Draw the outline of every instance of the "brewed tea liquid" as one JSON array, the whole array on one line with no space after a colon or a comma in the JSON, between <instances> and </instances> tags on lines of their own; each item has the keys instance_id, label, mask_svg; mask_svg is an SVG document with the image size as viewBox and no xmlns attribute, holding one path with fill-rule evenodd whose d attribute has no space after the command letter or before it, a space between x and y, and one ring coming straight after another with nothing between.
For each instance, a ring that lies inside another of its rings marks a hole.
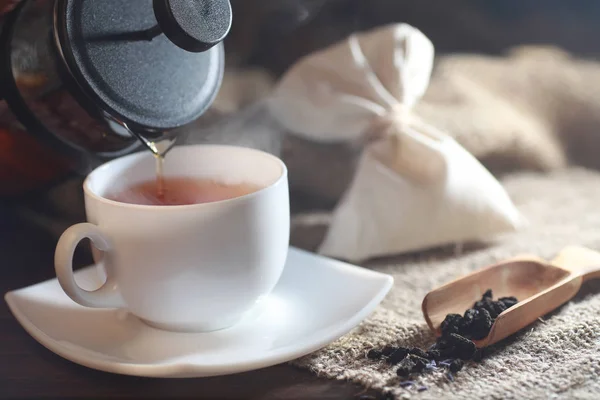
<instances>
[{"instance_id":1,"label":"brewed tea liquid","mask_svg":"<svg viewBox=\"0 0 600 400\"><path fill-rule=\"evenodd\" d=\"M163 171L165 156L175 143L175 138L158 141L144 141L154 156L156 165L155 169L156 175L155 179L142 182L109 193L104 197L119 202L142 205L190 205L220 201L239 197L260 190L260 186L248 183L227 184L213 180L187 177L165 177Z\"/></svg>"},{"instance_id":2,"label":"brewed tea liquid","mask_svg":"<svg viewBox=\"0 0 600 400\"><path fill-rule=\"evenodd\" d=\"M235 198L260 190L259 186L247 183L231 184L222 183L214 180L185 177L159 177L132 185L120 190L108 194L106 198L119 202L142 205L187 205L214 202Z\"/></svg>"}]
</instances>

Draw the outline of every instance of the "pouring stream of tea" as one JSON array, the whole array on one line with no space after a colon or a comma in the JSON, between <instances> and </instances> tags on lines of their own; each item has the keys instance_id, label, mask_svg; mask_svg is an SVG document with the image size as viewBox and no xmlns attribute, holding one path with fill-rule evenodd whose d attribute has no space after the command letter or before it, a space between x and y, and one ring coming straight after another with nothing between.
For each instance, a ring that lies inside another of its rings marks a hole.
<instances>
[{"instance_id":1,"label":"pouring stream of tea","mask_svg":"<svg viewBox=\"0 0 600 400\"><path fill-rule=\"evenodd\" d=\"M173 139L164 139L160 141L154 141L144 140L146 144L152 152L155 158L156 162L156 174L157 196L159 199L164 198L165 192L164 174L163 171L164 158L169 150L174 146L176 139L172 138Z\"/></svg>"}]
</instances>

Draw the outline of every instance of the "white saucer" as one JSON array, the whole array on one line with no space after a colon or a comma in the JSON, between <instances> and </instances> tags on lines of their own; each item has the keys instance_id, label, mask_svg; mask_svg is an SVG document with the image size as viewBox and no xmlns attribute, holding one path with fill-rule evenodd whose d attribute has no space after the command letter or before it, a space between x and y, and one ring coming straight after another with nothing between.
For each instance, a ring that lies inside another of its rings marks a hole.
<instances>
[{"instance_id":1,"label":"white saucer","mask_svg":"<svg viewBox=\"0 0 600 400\"><path fill-rule=\"evenodd\" d=\"M85 366L109 372L129 375L159 377L201 377L236 373L265 367L288 361L315 351L347 333L369 315L385 296L394 282L391 276L291 248L283 275L274 291L263 304L235 326L224 330L207 333L175 333L151 328L123 310L86 308L78 305L66 296L55 279L7 293L5 298L13 314L27 332L43 345L60 356ZM101 284L95 268L91 266L76 272L76 279L83 288L92 289Z\"/></svg>"}]
</instances>

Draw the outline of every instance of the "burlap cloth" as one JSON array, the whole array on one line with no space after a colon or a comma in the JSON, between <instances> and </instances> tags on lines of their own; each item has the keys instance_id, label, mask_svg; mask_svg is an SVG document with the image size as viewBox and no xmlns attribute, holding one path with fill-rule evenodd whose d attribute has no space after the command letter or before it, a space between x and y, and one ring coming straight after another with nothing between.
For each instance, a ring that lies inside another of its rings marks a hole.
<instances>
[{"instance_id":1,"label":"burlap cloth","mask_svg":"<svg viewBox=\"0 0 600 400\"><path fill-rule=\"evenodd\" d=\"M453 247L390 259L372 261L364 266L393 275L396 282L377 310L356 329L320 351L292 362L323 377L351 381L395 395L399 398L476 399L600 399L600 280L587 282L574 300L497 346L482 363L468 363L451 383L441 371L415 377L416 385L405 389L399 387L394 368L366 359L365 354L371 347L392 344L406 346L429 346L434 340L425 323L420 308L423 296L431 289L461 275L494 262L523 253L532 253L551 259L564 245L577 244L600 250L600 173L573 168L545 174L519 172L503 178L503 182L518 207L529 220L530 226L524 230L484 244L468 245L458 255ZM322 228L318 224L326 222L326 215L299 215L294 219L293 244L310 249L319 242ZM417 393L417 386L427 386L427 391Z\"/></svg>"}]
</instances>

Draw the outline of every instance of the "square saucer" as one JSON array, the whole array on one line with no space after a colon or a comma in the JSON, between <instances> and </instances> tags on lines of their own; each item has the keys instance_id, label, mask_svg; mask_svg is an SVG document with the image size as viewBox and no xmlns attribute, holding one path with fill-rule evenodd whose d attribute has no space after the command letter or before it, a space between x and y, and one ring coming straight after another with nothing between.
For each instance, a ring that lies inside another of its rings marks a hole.
<instances>
[{"instance_id":1,"label":"square saucer","mask_svg":"<svg viewBox=\"0 0 600 400\"><path fill-rule=\"evenodd\" d=\"M199 333L177 333L152 328L124 310L88 308L78 305L65 295L56 278L7 293L5 299L12 313L29 334L48 349L71 361L95 369L120 374L153 377L202 377L231 374L262 368L289 361L322 348L350 331L368 316L383 299L391 288L393 281L391 276L290 247L284 271L274 291L233 327L213 332ZM88 266L75 272L77 282L84 288L91 291L102 283L94 266Z\"/></svg>"}]
</instances>

